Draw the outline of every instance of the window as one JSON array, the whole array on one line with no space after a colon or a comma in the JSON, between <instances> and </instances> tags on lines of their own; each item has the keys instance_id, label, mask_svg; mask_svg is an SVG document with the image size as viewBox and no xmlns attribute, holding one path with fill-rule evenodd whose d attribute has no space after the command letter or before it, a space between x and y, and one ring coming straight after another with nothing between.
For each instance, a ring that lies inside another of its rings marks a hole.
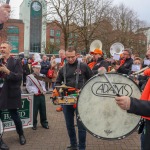
<instances>
[{"instance_id":1,"label":"window","mask_svg":"<svg viewBox=\"0 0 150 150\"><path fill-rule=\"evenodd\" d=\"M54 44L52 43L54 43L54 38L50 38L50 43Z\"/></svg>"},{"instance_id":2,"label":"window","mask_svg":"<svg viewBox=\"0 0 150 150\"><path fill-rule=\"evenodd\" d=\"M69 38L72 38L72 33L69 33Z\"/></svg>"},{"instance_id":3,"label":"window","mask_svg":"<svg viewBox=\"0 0 150 150\"><path fill-rule=\"evenodd\" d=\"M56 44L59 45L60 45L60 39L56 39Z\"/></svg>"},{"instance_id":4,"label":"window","mask_svg":"<svg viewBox=\"0 0 150 150\"><path fill-rule=\"evenodd\" d=\"M78 38L78 34L76 32L74 35L75 38Z\"/></svg>"},{"instance_id":5,"label":"window","mask_svg":"<svg viewBox=\"0 0 150 150\"><path fill-rule=\"evenodd\" d=\"M60 33L61 35L60 30L57 30L56 32L56 36L59 37L60 37Z\"/></svg>"},{"instance_id":6,"label":"window","mask_svg":"<svg viewBox=\"0 0 150 150\"><path fill-rule=\"evenodd\" d=\"M10 34L19 34L19 28L15 26L10 26L8 27L7 28L7 33Z\"/></svg>"},{"instance_id":7,"label":"window","mask_svg":"<svg viewBox=\"0 0 150 150\"><path fill-rule=\"evenodd\" d=\"M54 30L52 28L50 31L50 36L54 36Z\"/></svg>"},{"instance_id":8,"label":"window","mask_svg":"<svg viewBox=\"0 0 150 150\"><path fill-rule=\"evenodd\" d=\"M19 44L19 37L17 36L8 36L7 39L12 45L12 51L10 52L14 53L18 53L20 51L18 50Z\"/></svg>"}]
</instances>

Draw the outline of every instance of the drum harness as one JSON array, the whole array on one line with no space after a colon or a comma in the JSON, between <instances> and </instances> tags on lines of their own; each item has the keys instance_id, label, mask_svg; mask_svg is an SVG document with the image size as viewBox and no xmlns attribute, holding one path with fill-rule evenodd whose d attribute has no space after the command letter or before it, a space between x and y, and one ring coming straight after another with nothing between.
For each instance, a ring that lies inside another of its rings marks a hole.
<instances>
[{"instance_id":1,"label":"drum harness","mask_svg":"<svg viewBox=\"0 0 150 150\"><path fill-rule=\"evenodd\" d=\"M77 69L76 77L75 88L75 92L78 88L78 82L79 78L80 66L81 62L82 61L78 60ZM64 81L64 85L66 85L66 62L63 69ZM61 94L62 96L62 100L64 97L64 96L62 92ZM67 101L67 100L66 99L66 101Z\"/></svg>"}]
</instances>

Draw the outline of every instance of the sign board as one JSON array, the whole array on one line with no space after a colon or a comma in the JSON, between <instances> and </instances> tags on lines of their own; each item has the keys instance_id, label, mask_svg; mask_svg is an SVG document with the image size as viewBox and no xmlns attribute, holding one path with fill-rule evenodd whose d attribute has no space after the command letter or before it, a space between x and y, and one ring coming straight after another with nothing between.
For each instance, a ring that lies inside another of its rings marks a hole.
<instances>
[{"instance_id":1,"label":"sign board","mask_svg":"<svg viewBox=\"0 0 150 150\"><path fill-rule=\"evenodd\" d=\"M21 96L22 104L22 108L18 110L18 112L20 116L22 122L23 128L25 128L32 127L33 125L33 95L31 94L22 94ZM4 129L4 131L11 131L16 129L13 121L11 118L11 117L8 111L6 110L5 109L2 113L2 118L1 118L3 123ZM1 134L3 130L3 129L2 127L1 130Z\"/></svg>"}]
</instances>

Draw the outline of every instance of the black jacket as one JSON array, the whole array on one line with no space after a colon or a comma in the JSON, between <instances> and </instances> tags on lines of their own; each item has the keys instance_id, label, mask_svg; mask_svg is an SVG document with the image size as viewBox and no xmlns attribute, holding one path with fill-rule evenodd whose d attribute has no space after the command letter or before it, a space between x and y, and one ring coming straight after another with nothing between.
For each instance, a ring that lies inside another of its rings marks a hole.
<instances>
[{"instance_id":1,"label":"black jacket","mask_svg":"<svg viewBox=\"0 0 150 150\"><path fill-rule=\"evenodd\" d=\"M66 63L66 84L67 86L76 87L76 74L77 70L78 60L76 60L74 64L72 64ZM78 82L78 89L81 89L83 85L84 85L87 80L91 78L93 74L91 70L87 65L87 64L81 62L80 65L79 77ZM59 72L58 76L56 80L56 85L61 85L62 83L63 81L64 83L64 72L63 74L64 67L62 67Z\"/></svg>"},{"instance_id":2,"label":"black jacket","mask_svg":"<svg viewBox=\"0 0 150 150\"><path fill-rule=\"evenodd\" d=\"M0 110L5 109L12 109L21 108L21 90L22 74L22 66L20 60L18 59L14 60L16 59L12 57L10 57L7 62L7 67L10 71L10 74L5 77L4 84L1 90L0 95Z\"/></svg>"},{"instance_id":3,"label":"black jacket","mask_svg":"<svg viewBox=\"0 0 150 150\"><path fill-rule=\"evenodd\" d=\"M132 65L133 63L133 59L131 58L127 58L129 59L126 59L124 64L117 70L118 73L125 74L129 75L131 72Z\"/></svg>"},{"instance_id":4,"label":"black jacket","mask_svg":"<svg viewBox=\"0 0 150 150\"><path fill-rule=\"evenodd\" d=\"M104 60L105 59L101 57L101 58L98 59L96 64L95 65L92 70L94 74L97 74L98 73L98 69L101 67L105 67L106 69L107 70L108 70L108 66L109 66L108 62Z\"/></svg>"},{"instance_id":5,"label":"black jacket","mask_svg":"<svg viewBox=\"0 0 150 150\"><path fill-rule=\"evenodd\" d=\"M3 24L0 24L0 30L3 29Z\"/></svg>"},{"instance_id":6,"label":"black jacket","mask_svg":"<svg viewBox=\"0 0 150 150\"><path fill-rule=\"evenodd\" d=\"M50 67L50 62L48 61L43 61L39 64L41 64L41 69L40 73L46 75L47 75L47 73Z\"/></svg>"}]
</instances>

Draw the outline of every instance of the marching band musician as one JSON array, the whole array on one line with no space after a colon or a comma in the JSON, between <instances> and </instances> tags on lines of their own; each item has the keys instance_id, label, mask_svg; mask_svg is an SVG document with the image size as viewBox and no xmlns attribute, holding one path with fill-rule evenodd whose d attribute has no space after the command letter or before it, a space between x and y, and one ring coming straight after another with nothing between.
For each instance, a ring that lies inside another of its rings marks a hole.
<instances>
[{"instance_id":1,"label":"marching band musician","mask_svg":"<svg viewBox=\"0 0 150 150\"><path fill-rule=\"evenodd\" d=\"M123 58L120 62L120 65L116 65L115 68L115 70L118 72L116 73L127 74L127 75L131 72L131 68L133 63L133 59L131 58L132 52L130 49L125 49L123 52Z\"/></svg>"},{"instance_id":2,"label":"marching band musician","mask_svg":"<svg viewBox=\"0 0 150 150\"><path fill-rule=\"evenodd\" d=\"M96 74L98 73L98 69L102 67L105 67L106 70L108 70L108 62L104 60L103 55L103 54L102 50L98 49L95 49L94 52L90 52L93 54L93 58L96 63L93 63L94 66L92 68L93 73Z\"/></svg>"},{"instance_id":3,"label":"marching band musician","mask_svg":"<svg viewBox=\"0 0 150 150\"><path fill-rule=\"evenodd\" d=\"M0 69L0 79L3 79L3 82L1 82L0 93L0 117L2 113L2 110L8 109L8 113L9 112L11 117L15 124L17 133L18 133L19 137L20 144L23 145L26 143L26 138L25 140L23 129L21 120L18 112L18 108L21 108L22 104L21 103L21 90L22 74L23 74L21 62L19 59L16 59L10 56L10 53L12 49L12 47L9 42L2 42L0 46L0 52L2 57L0 60L1 60ZM0 135L0 149L7 150L10 148L4 143L2 139L2 135Z\"/></svg>"},{"instance_id":4,"label":"marching band musician","mask_svg":"<svg viewBox=\"0 0 150 150\"><path fill-rule=\"evenodd\" d=\"M142 93L140 100L138 99L126 96L116 97L116 102L122 109L127 110L128 113L133 113L137 115L141 115L145 120L144 127L141 136L141 150L150 150L150 145L149 141L150 137L150 79L149 79ZM150 76L150 69L148 69L144 71L144 75L146 76Z\"/></svg>"},{"instance_id":5,"label":"marching band musician","mask_svg":"<svg viewBox=\"0 0 150 150\"><path fill-rule=\"evenodd\" d=\"M75 48L71 47L67 49L66 53L66 57L67 63L60 69L56 82L56 86L58 86L62 84L62 82L68 86L73 87L76 89L81 89L81 88L85 83L85 82L93 76L92 72L88 66L87 65L87 64L81 62L77 59L76 52ZM79 150L85 150L86 146L86 131L81 122L77 120L79 142L79 144L78 145L76 135L74 123L74 114L76 111L73 105L63 105L63 111L65 119L67 129L70 140L70 146L67 147L66 150L77 150L79 147Z\"/></svg>"},{"instance_id":6,"label":"marching band musician","mask_svg":"<svg viewBox=\"0 0 150 150\"><path fill-rule=\"evenodd\" d=\"M49 129L46 113L46 108L45 97L46 91L45 86L45 82L43 81L41 81L35 78L35 76L42 76L44 75L40 74L41 66L39 62L33 62L32 64L33 74L28 75L27 77L26 84L26 88L28 92L32 94L33 92L34 96L33 111L33 125L32 129L35 130L37 129L37 120L38 110L40 114L40 122L43 128L48 129Z\"/></svg>"}]
</instances>

